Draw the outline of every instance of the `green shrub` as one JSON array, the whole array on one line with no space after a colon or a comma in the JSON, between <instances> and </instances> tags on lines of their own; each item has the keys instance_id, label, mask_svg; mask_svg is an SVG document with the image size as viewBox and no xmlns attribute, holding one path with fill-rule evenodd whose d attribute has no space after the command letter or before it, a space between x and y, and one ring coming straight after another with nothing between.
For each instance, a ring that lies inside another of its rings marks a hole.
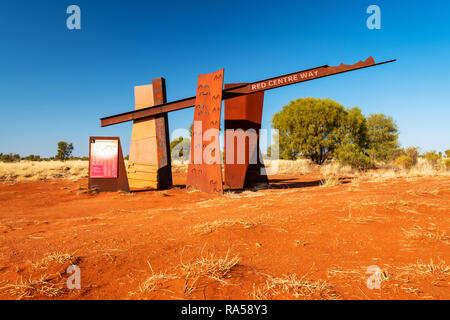
<instances>
[{"instance_id":1,"label":"green shrub","mask_svg":"<svg viewBox=\"0 0 450 320\"><path fill-rule=\"evenodd\" d=\"M0 157L0 161L3 162L15 162L20 161L20 156L19 154L15 154L12 153L8 154L1 154Z\"/></svg>"},{"instance_id":2,"label":"green shrub","mask_svg":"<svg viewBox=\"0 0 450 320\"><path fill-rule=\"evenodd\" d=\"M383 162L395 159L398 157L391 157L391 153L397 149L399 145L398 140L398 136L399 134L397 125L392 118L383 114L371 114L367 119L367 135L368 149L372 151L370 152L372 159Z\"/></svg>"},{"instance_id":3,"label":"green shrub","mask_svg":"<svg viewBox=\"0 0 450 320\"><path fill-rule=\"evenodd\" d=\"M414 161L410 156L406 155L402 155L395 160L395 165L400 168L405 169L409 169L414 166Z\"/></svg>"},{"instance_id":4,"label":"green shrub","mask_svg":"<svg viewBox=\"0 0 450 320\"><path fill-rule=\"evenodd\" d=\"M450 149L448 150L446 150L445 153L447 158L450 158Z\"/></svg>"},{"instance_id":5,"label":"green shrub","mask_svg":"<svg viewBox=\"0 0 450 320\"><path fill-rule=\"evenodd\" d=\"M41 159L39 155L34 155L32 154L26 157L23 157L22 160L35 161L41 161Z\"/></svg>"},{"instance_id":6,"label":"green shrub","mask_svg":"<svg viewBox=\"0 0 450 320\"><path fill-rule=\"evenodd\" d=\"M338 149L336 153L336 157L341 163L345 165L349 165L353 168L364 170L374 168L374 163L370 157L366 154L358 147L352 144L347 144L342 146Z\"/></svg>"}]
</instances>

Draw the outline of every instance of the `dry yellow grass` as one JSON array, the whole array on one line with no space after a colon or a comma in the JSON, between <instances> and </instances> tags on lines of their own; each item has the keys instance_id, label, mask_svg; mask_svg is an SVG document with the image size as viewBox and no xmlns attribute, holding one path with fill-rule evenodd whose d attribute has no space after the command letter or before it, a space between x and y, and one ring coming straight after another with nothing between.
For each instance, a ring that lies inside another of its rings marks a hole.
<instances>
[{"instance_id":1,"label":"dry yellow grass","mask_svg":"<svg viewBox=\"0 0 450 320\"><path fill-rule=\"evenodd\" d=\"M77 180L88 177L89 161L77 160L69 160L67 161L44 161L38 162L28 161L24 161L9 163L0 162L0 181L33 181L38 180L61 179ZM174 163L172 167L174 173L183 172L187 172L187 164ZM125 165L127 165L127 161L125 161Z\"/></svg>"},{"instance_id":2,"label":"dry yellow grass","mask_svg":"<svg viewBox=\"0 0 450 320\"><path fill-rule=\"evenodd\" d=\"M347 165L343 165L340 163L336 161L332 161L329 163L325 164L321 166L320 171L325 178L336 177L334 178L351 175L356 172L351 167Z\"/></svg>"},{"instance_id":3,"label":"dry yellow grass","mask_svg":"<svg viewBox=\"0 0 450 320\"><path fill-rule=\"evenodd\" d=\"M140 293L149 292L153 292L159 289L166 281L178 278L177 276L170 274L166 274L162 272L155 274L151 265L147 260L147 263L150 269L152 274L148 277L139 285L139 289ZM138 292L129 292L132 296Z\"/></svg>"},{"instance_id":4,"label":"dry yellow grass","mask_svg":"<svg viewBox=\"0 0 450 320\"><path fill-rule=\"evenodd\" d=\"M254 285L253 296L254 298L260 300L267 300L282 294L289 294L296 298L310 300L308 299L333 300L341 300L340 295L336 292L331 284L326 281L305 279L307 275L305 275L298 279L296 274L292 274L281 277L274 277L270 275L267 275L268 278L262 288L256 288Z\"/></svg>"},{"instance_id":5,"label":"dry yellow grass","mask_svg":"<svg viewBox=\"0 0 450 320\"><path fill-rule=\"evenodd\" d=\"M202 234L208 234L217 230L220 228L227 228L239 225L246 229L252 228L252 227L256 226L256 223L249 221L225 219L227 220L217 220L212 222L208 222L201 224L193 226L192 228L194 232L198 232Z\"/></svg>"},{"instance_id":6,"label":"dry yellow grass","mask_svg":"<svg viewBox=\"0 0 450 320\"><path fill-rule=\"evenodd\" d=\"M330 177L332 178L326 178L322 180L321 181L320 187L332 187L340 185L341 183L339 179L334 177Z\"/></svg>"},{"instance_id":7,"label":"dry yellow grass","mask_svg":"<svg viewBox=\"0 0 450 320\"><path fill-rule=\"evenodd\" d=\"M78 263L79 259L81 259L77 256L74 256L74 254L63 253L59 252L53 252L35 263L31 263L31 265L35 268L43 268L47 267L50 263L55 262L59 264L63 264L67 262L74 264Z\"/></svg>"},{"instance_id":8,"label":"dry yellow grass","mask_svg":"<svg viewBox=\"0 0 450 320\"><path fill-rule=\"evenodd\" d=\"M0 292L6 294L16 297L17 300L20 300L24 298L32 298L40 294L45 296L49 298L53 298L58 296L64 293L64 289L63 289L61 284L56 284L51 282L47 275L42 275L39 279L35 280L30 279L25 281L22 279L18 282L14 284L8 284L0 288Z\"/></svg>"},{"instance_id":9,"label":"dry yellow grass","mask_svg":"<svg viewBox=\"0 0 450 320\"><path fill-rule=\"evenodd\" d=\"M238 263L240 259L238 256L230 257L230 251L228 251L224 257L216 257L214 253L210 253L205 256L202 253L201 257L194 260L186 264L182 262L180 267L184 274L186 280L185 289L185 293L193 291L193 286L201 276L218 281L223 284L228 284L224 279L230 278L231 271Z\"/></svg>"},{"instance_id":10,"label":"dry yellow grass","mask_svg":"<svg viewBox=\"0 0 450 320\"><path fill-rule=\"evenodd\" d=\"M4 163L0 162L0 181L24 181L56 179L60 178L64 179L77 180L88 177L88 168L89 162L80 160L70 160L65 162L61 161L44 161L38 162L26 161L22 161L14 163ZM417 164L409 170L402 170L397 168L373 170L363 173L358 172L349 166L343 165L336 161L332 161L320 167L320 171L323 176L325 181L332 178L347 176L358 178L355 182L359 183L359 178L363 178L373 182L381 182L387 180L401 177L405 177L409 179L414 179L418 177L437 176L450 176L450 170L444 166L434 166L424 159L419 158ZM284 174L301 175L311 173L316 166L309 160L303 159L293 161L289 160L265 160L265 164L267 168L276 169L272 174ZM183 173L187 172L188 164L177 161L173 161L171 170L175 173Z\"/></svg>"},{"instance_id":11,"label":"dry yellow grass","mask_svg":"<svg viewBox=\"0 0 450 320\"><path fill-rule=\"evenodd\" d=\"M400 267L399 270L404 270L410 273L415 274L430 276L450 276L450 267L443 259L438 259L438 263L435 263L432 258L429 263L425 263L419 260L415 264L411 264L404 267Z\"/></svg>"},{"instance_id":12,"label":"dry yellow grass","mask_svg":"<svg viewBox=\"0 0 450 320\"><path fill-rule=\"evenodd\" d=\"M358 224L367 224L381 220L381 218L380 217L366 216L362 216L356 217L358 216L353 216L351 212L350 212L347 217L341 219L344 221Z\"/></svg>"},{"instance_id":13,"label":"dry yellow grass","mask_svg":"<svg viewBox=\"0 0 450 320\"><path fill-rule=\"evenodd\" d=\"M4 163L0 162L0 181L16 181L39 180L44 180L61 178L65 179L76 180L88 177L88 161L74 160L70 160L65 162L61 161L43 161L39 162L23 161L12 163Z\"/></svg>"},{"instance_id":14,"label":"dry yellow grass","mask_svg":"<svg viewBox=\"0 0 450 320\"><path fill-rule=\"evenodd\" d=\"M172 172L175 173L187 173L188 167L188 163L182 162L178 160L175 160L171 162L172 164Z\"/></svg>"},{"instance_id":15,"label":"dry yellow grass","mask_svg":"<svg viewBox=\"0 0 450 320\"><path fill-rule=\"evenodd\" d=\"M310 173L314 166L310 160L304 159L300 159L295 161L287 160L264 160L265 167L271 170L275 170L270 174L297 174L301 175ZM183 163L177 160L172 161L173 170L172 171L176 173L180 173L187 172L188 167L188 163Z\"/></svg>"},{"instance_id":16,"label":"dry yellow grass","mask_svg":"<svg viewBox=\"0 0 450 320\"><path fill-rule=\"evenodd\" d=\"M28 280L23 280L22 276L20 280L13 284L9 283L2 287L0 287L0 294L4 294L12 296L19 300L25 298L34 298L38 295L43 295L49 298L53 298L61 295L65 292L63 279L60 272L52 275L45 273L38 278L30 276ZM71 254L55 252L46 256L35 263L29 262L33 269L45 269L48 273L48 269L52 263L62 265L68 262L72 264L78 263L80 258Z\"/></svg>"},{"instance_id":17,"label":"dry yellow grass","mask_svg":"<svg viewBox=\"0 0 450 320\"><path fill-rule=\"evenodd\" d=\"M349 166L343 165L336 161L332 161L328 163L321 166L320 171L323 177L320 186L323 187L330 187L337 186L341 184L340 178L345 177L354 177L358 178L360 174ZM359 180L357 180L354 186L359 186Z\"/></svg>"},{"instance_id":18,"label":"dry yellow grass","mask_svg":"<svg viewBox=\"0 0 450 320\"><path fill-rule=\"evenodd\" d=\"M301 175L303 174L307 174L311 172L314 166L310 160L304 159L299 159L294 161L290 160L264 160L265 166L271 170L273 170L272 174L297 174Z\"/></svg>"},{"instance_id":19,"label":"dry yellow grass","mask_svg":"<svg viewBox=\"0 0 450 320\"><path fill-rule=\"evenodd\" d=\"M387 169L373 170L363 175L373 182L381 182L392 179L400 178L404 177L405 178L411 179L419 177L447 176L450 176L450 170L444 167L440 166L435 167L426 160L419 157L417 164L408 170L400 169L396 168L392 169Z\"/></svg>"},{"instance_id":20,"label":"dry yellow grass","mask_svg":"<svg viewBox=\"0 0 450 320\"><path fill-rule=\"evenodd\" d=\"M447 244L450 244L450 235L449 235L442 231L437 230L436 226L431 226L427 228L422 227L418 226L415 226L414 228L407 230L403 229L403 231L408 239L417 240L429 240L434 241L443 242Z\"/></svg>"},{"instance_id":21,"label":"dry yellow grass","mask_svg":"<svg viewBox=\"0 0 450 320\"><path fill-rule=\"evenodd\" d=\"M447 282L450 275L450 266L442 259L438 258L436 264L432 258L428 263L418 260L417 262L401 266L394 266L384 265L382 270L380 269L379 279L381 282L381 287L384 292L395 292L399 289L409 294L412 294L423 299L427 298L431 299L434 297L427 295L423 295L427 288L422 283L430 284L436 286L443 286ZM357 283L366 284L368 275L364 266L357 269L349 269L345 270L338 267L327 271L328 277L332 278L337 277L341 279L346 279L351 284Z\"/></svg>"}]
</instances>

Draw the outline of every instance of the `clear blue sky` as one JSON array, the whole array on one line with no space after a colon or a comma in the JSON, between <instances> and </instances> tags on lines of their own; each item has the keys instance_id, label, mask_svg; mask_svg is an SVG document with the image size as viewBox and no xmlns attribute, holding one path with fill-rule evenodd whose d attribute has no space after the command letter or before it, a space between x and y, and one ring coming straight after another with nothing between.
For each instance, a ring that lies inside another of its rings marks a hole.
<instances>
[{"instance_id":1,"label":"clear blue sky","mask_svg":"<svg viewBox=\"0 0 450 320\"><path fill-rule=\"evenodd\" d=\"M378 61L397 58L399 62L317 80L266 92L262 127L270 128L270 118L291 100L301 97L328 97L348 107L359 106L364 114L385 113L397 120L402 146L420 146L423 151L434 149L442 151L450 148L449 76L450 72L450 1L280 1L202 1L152 1L42 0L36 1L0 0L0 152L52 156L56 154L57 142L62 140L75 143L74 155L88 155L88 136L120 136L124 152L128 154L131 131L131 122L101 129L99 118L131 110L134 105L133 86L151 83L152 78L166 77L168 101L195 95L197 75L225 68L225 82L250 82L324 64L335 65L342 63L352 64L371 55ZM82 28L79 32L66 29L66 8L72 4L80 5L82 15ZM170 131L182 127L188 128L193 118L193 109L170 113ZM372 4L380 5L382 18L381 30L369 30L366 26L366 8Z\"/></svg>"}]
</instances>

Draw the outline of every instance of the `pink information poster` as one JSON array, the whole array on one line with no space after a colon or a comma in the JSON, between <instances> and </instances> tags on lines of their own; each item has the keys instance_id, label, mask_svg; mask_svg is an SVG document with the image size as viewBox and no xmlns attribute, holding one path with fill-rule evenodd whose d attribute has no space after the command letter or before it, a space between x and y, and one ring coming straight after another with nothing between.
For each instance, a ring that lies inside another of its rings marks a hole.
<instances>
[{"instance_id":1,"label":"pink information poster","mask_svg":"<svg viewBox=\"0 0 450 320\"><path fill-rule=\"evenodd\" d=\"M91 140L90 149L90 178L117 178L118 174L118 140L105 140L98 139L94 140Z\"/></svg>"}]
</instances>

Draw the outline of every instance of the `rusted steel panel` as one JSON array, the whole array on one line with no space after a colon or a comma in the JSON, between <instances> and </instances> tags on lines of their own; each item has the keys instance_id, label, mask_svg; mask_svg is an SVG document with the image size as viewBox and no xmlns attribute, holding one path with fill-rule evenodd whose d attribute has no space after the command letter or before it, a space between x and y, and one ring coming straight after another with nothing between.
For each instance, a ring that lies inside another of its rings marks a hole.
<instances>
[{"instance_id":1,"label":"rusted steel panel","mask_svg":"<svg viewBox=\"0 0 450 320\"><path fill-rule=\"evenodd\" d=\"M252 83L234 88L229 88L223 91L222 97L224 100L251 93L273 89L285 86L347 72L380 65L396 61L395 59L379 63L375 63L373 58L370 57L364 61L361 61L353 65L346 65L342 64L336 67L330 67L327 65L300 71ZM102 118L101 123L102 127L143 118L156 115L167 112L170 112L195 106L196 97L188 98L160 105L149 106L141 110L128 112L113 116Z\"/></svg>"},{"instance_id":2,"label":"rusted steel panel","mask_svg":"<svg viewBox=\"0 0 450 320\"><path fill-rule=\"evenodd\" d=\"M130 191L128 182L126 169L120 141L120 138L116 137L89 137L89 171L88 188L98 188L99 191L104 192L112 192L123 191L128 192ZM116 140L118 143L117 171L117 178L92 178L91 167L92 156L91 151L91 144L96 140Z\"/></svg>"},{"instance_id":3,"label":"rusted steel panel","mask_svg":"<svg viewBox=\"0 0 450 320\"><path fill-rule=\"evenodd\" d=\"M229 99L225 101L225 149L224 180L225 186L234 189L240 189L248 187L258 183L268 183L268 179L266 175L261 175L261 169L265 167L260 156L259 139L259 132L261 125L264 97L264 91L252 94ZM247 84L224 84L226 89ZM243 155L238 153L244 153Z\"/></svg>"},{"instance_id":4,"label":"rusted steel panel","mask_svg":"<svg viewBox=\"0 0 450 320\"><path fill-rule=\"evenodd\" d=\"M209 193L223 194L222 171L221 169L219 136L221 112L222 96L224 73L223 69L216 72L199 76L198 83L194 117L194 123L191 142L191 161L188 167L187 184L187 190L198 190Z\"/></svg>"}]
</instances>

